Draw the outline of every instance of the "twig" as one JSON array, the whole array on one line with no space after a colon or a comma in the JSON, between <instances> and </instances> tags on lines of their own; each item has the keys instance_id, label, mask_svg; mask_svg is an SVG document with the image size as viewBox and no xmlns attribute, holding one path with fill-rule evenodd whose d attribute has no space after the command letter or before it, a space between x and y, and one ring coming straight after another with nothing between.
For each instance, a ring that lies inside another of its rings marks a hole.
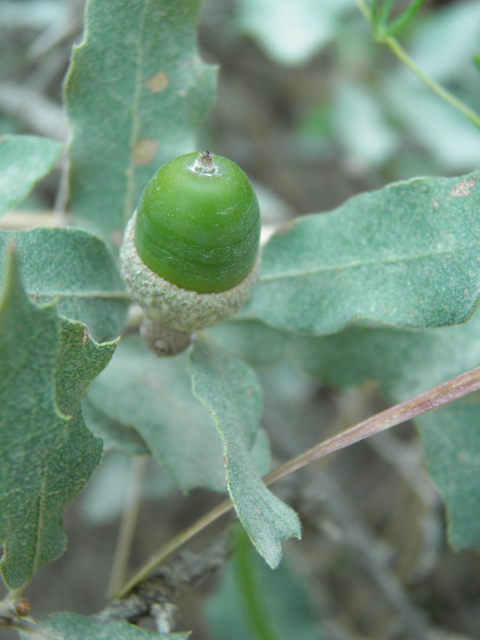
<instances>
[{"instance_id":1,"label":"twig","mask_svg":"<svg viewBox=\"0 0 480 640\"><path fill-rule=\"evenodd\" d=\"M29 615L31 607L29 603L25 600L21 599L21 590L11 590L4 599L0 601L0 628L5 628L22 631L31 631L35 629L36 623Z\"/></svg>"},{"instance_id":2,"label":"twig","mask_svg":"<svg viewBox=\"0 0 480 640\"><path fill-rule=\"evenodd\" d=\"M363 526L356 514L353 506L332 478L325 476L319 480L321 491L314 491L317 496L320 492L323 497L322 503L332 519L341 527L345 543L352 553L352 557L372 579L379 588L388 603L397 611L402 628L412 640L431 640L430 631L430 624L425 613L411 603L401 583L391 569L390 555L386 551L383 544L378 541L370 531Z\"/></svg>"},{"instance_id":3,"label":"twig","mask_svg":"<svg viewBox=\"0 0 480 640\"><path fill-rule=\"evenodd\" d=\"M126 570L137 522L140 505L140 490L142 477L145 469L147 458L143 456L137 456L133 458L131 465L131 475L128 490L125 501L125 505L120 526L118 539L107 593L107 598L112 598L125 581Z\"/></svg>"},{"instance_id":4,"label":"twig","mask_svg":"<svg viewBox=\"0 0 480 640\"><path fill-rule=\"evenodd\" d=\"M228 498L193 524L193 525L173 538L162 547L135 575L123 588L116 596L118 598L123 598L139 583L150 575L154 569L160 565L164 560L200 532L232 509L233 503Z\"/></svg>"},{"instance_id":5,"label":"twig","mask_svg":"<svg viewBox=\"0 0 480 640\"><path fill-rule=\"evenodd\" d=\"M398 58L402 62L425 84L441 98L466 116L473 123L480 128L480 115L446 89L425 73L422 70L408 54L394 37L382 35L382 32L376 32L374 27L372 27L373 31L375 41L381 44L386 44ZM356 0L357 5L365 20L372 26L372 16L371 12L364 0Z\"/></svg>"},{"instance_id":6,"label":"twig","mask_svg":"<svg viewBox=\"0 0 480 640\"><path fill-rule=\"evenodd\" d=\"M142 618L149 616L155 618L159 632L168 633L173 629L177 610L177 602L189 592L194 589L205 579L220 570L231 555L227 532L221 534L215 538L203 549L197 553L187 551L180 554L171 562L157 571L153 576L145 580L134 588L123 598L113 600L93 618L103 622L111 622L124 619L130 622L136 623Z\"/></svg>"},{"instance_id":7,"label":"twig","mask_svg":"<svg viewBox=\"0 0 480 640\"><path fill-rule=\"evenodd\" d=\"M17 230L34 228L39 226L48 227L53 227L58 226L58 214L48 210L43 211L21 210L13 210L0 217L0 229L7 230Z\"/></svg>"},{"instance_id":8,"label":"twig","mask_svg":"<svg viewBox=\"0 0 480 640\"><path fill-rule=\"evenodd\" d=\"M347 447L373 435L412 419L424 413L454 401L480 389L480 367L471 370L380 413L323 442L293 458L262 478L267 486L313 462L329 454ZM121 591L117 597L122 598L139 583L143 580L167 557L205 528L233 508L232 500L227 499L184 531L173 538L156 553L134 576Z\"/></svg>"},{"instance_id":9,"label":"twig","mask_svg":"<svg viewBox=\"0 0 480 640\"><path fill-rule=\"evenodd\" d=\"M268 485L311 463L335 451L340 450L378 433L412 419L422 414L449 403L480 389L480 366L388 409L331 438L300 454L263 477L264 482Z\"/></svg>"},{"instance_id":10,"label":"twig","mask_svg":"<svg viewBox=\"0 0 480 640\"><path fill-rule=\"evenodd\" d=\"M385 37L377 36L376 40L380 43L386 44L399 59L424 83L441 98L459 111L478 127L480 128L480 117L476 112L428 75L423 72L420 68L401 46L395 38L391 37Z\"/></svg>"}]
</instances>

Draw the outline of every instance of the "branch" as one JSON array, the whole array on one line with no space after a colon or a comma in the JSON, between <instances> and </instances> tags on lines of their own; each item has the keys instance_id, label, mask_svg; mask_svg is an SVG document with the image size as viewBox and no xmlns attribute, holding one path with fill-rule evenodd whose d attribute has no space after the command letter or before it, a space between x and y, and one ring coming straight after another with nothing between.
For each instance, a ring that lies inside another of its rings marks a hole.
<instances>
[{"instance_id":1,"label":"branch","mask_svg":"<svg viewBox=\"0 0 480 640\"><path fill-rule=\"evenodd\" d=\"M227 532L219 535L199 552L195 553L188 551L181 553L167 565L157 570L153 576L143 581L132 589L126 596L112 601L93 618L106 623L118 620L126 620L132 623L136 623L142 618L151 617L156 620L158 631L162 633L169 633L174 628L177 611L177 602L189 592L194 589L205 579L220 570L229 558L231 553Z\"/></svg>"},{"instance_id":2,"label":"branch","mask_svg":"<svg viewBox=\"0 0 480 640\"><path fill-rule=\"evenodd\" d=\"M263 477L263 482L268 486L314 461L354 444L362 440L412 419L422 414L450 403L480 389L480 366L388 409L348 429L293 458ZM127 584L117 597L125 597L136 585L147 577L166 558L201 531L233 508L232 500L227 499L161 548Z\"/></svg>"}]
</instances>

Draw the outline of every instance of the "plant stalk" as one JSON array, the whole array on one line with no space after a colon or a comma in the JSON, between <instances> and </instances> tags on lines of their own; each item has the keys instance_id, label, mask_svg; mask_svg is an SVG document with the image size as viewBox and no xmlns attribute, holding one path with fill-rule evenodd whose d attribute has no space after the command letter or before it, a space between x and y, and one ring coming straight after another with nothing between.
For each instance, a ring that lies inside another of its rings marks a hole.
<instances>
[{"instance_id":1,"label":"plant stalk","mask_svg":"<svg viewBox=\"0 0 480 640\"><path fill-rule=\"evenodd\" d=\"M129 487L125 502L125 507L122 515L109 584L107 594L107 598L111 598L118 591L125 580L126 572L131 549L136 527L140 505L140 496L141 482L145 469L147 459L143 456L137 456L132 460Z\"/></svg>"},{"instance_id":2,"label":"plant stalk","mask_svg":"<svg viewBox=\"0 0 480 640\"><path fill-rule=\"evenodd\" d=\"M425 84L441 98L463 114L480 129L480 115L425 73L420 68L402 47L396 38L384 35L380 32L375 32L372 22L372 13L364 0L356 0L357 5L364 18L372 27L374 38L378 43L387 45L397 57L402 62Z\"/></svg>"},{"instance_id":3,"label":"plant stalk","mask_svg":"<svg viewBox=\"0 0 480 640\"><path fill-rule=\"evenodd\" d=\"M386 44L401 61L422 81L433 91L440 97L463 114L480 129L480 115L459 99L444 87L422 71L410 56L405 51L394 37L385 37L377 36L376 39L378 42Z\"/></svg>"},{"instance_id":4,"label":"plant stalk","mask_svg":"<svg viewBox=\"0 0 480 640\"><path fill-rule=\"evenodd\" d=\"M239 528L236 537L236 551L233 564L236 587L245 611L245 616L257 640L278 640L278 637L271 623L268 610L264 598L264 594L258 582L258 576L256 575L254 559L251 552L255 553L251 546L246 533L243 529Z\"/></svg>"}]
</instances>

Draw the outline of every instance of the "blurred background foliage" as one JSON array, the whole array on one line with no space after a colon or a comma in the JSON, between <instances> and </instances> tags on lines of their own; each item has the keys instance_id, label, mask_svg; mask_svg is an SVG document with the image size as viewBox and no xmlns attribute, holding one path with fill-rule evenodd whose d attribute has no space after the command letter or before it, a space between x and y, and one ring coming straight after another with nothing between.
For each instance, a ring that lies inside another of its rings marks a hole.
<instances>
[{"instance_id":1,"label":"blurred background foliage","mask_svg":"<svg viewBox=\"0 0 480 640\"><path fill-rule=\"evenodd\" d=\"M265 225L281 224L298 215L331 210L354 194L420 175L455 175L479 168L480 130L428 89L383 46L376 43L354 0L204 0L199 21L199 40L203 59L220 65L217 103L198 134L199 148L209 148L236 161L256 183ZM337 640L473 640L480 637L480 560L475 552L451 553L445 541L443 506L424 469L420 442L412 425L405 425L333 456L280 483L277 491L301 514L304 530L304 541L287 543L287 559L277 575L261 563L249 576L263 593L279 639L294 637L281 617L286 610L289 620L304 620L301 637ZM82 39L84 0L0 0L0 133L34 133L66 142L69 133L62 105L62 85L73 45ZM38 615L59 609L92 614L104 601L121 512L125 503L131 464L127 456L108 450L108 431L119 425L106 425L107 455L88 489L66 511L69 551L57 562L42 568L26 594ZM342 396L285 365L259 373L265 395L264 425L270 434L274 462L285 459L386 406L373 384ZM473 56L480 54L480 2L472 0L426 2L412 23L399 36L403 46L424 71L480 112L480 73ZM131 562L136 568L162 543L216 504L219 497L200 489L184 497L150 460L144 474L139 520ZM244 604L235 583L235 570L231 567L226 575L186 597L178 629L194 628L194 640L247 640L259 635L237 617ZM42 224L53 211L64 209L66 160L34 190L22 207L30 209ZM132 453L142 452L143 443L132 435ZM409 3L398 0L392 13L397 14ZM0 639L14 635L0 630Z\"/></svg>"}]
</instances>

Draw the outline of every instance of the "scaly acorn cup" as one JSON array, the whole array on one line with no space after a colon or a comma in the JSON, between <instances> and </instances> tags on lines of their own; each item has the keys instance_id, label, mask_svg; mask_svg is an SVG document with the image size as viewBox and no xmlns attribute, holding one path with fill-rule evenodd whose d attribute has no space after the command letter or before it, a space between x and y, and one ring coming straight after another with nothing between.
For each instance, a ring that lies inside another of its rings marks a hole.
<instances>
[{"instance_id":1,"label":"scaly acorn cup","mask_svg":"<svg viewBox=\"0 0 480 640\"><path fill-rule=\"evenodd\" d=\"M122 272L132 297L141 305L146 319L140 332L148 346L160 356L178 354L189 346L192 332L214 325L237 312L249 297L252 289L258 279L260 259L259 245L261 228L259 205L251 184L244 172L232 161L206 151L183 155L167 163L157 171L145 189L138 206L127 226L121 251Z\"/></svg>"}]
</instances>

